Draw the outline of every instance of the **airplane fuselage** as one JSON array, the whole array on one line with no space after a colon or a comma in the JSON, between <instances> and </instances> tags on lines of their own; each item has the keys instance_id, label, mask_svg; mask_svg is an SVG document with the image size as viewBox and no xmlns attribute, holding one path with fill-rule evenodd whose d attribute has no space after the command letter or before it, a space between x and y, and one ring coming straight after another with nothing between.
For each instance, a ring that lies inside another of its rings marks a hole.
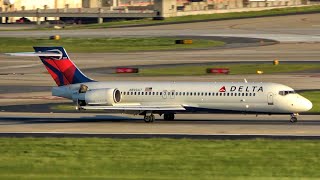
<instances>
[{"instance_id":1,"label":"airplane fuselage","mask_svg":"<svg viewBox=\"0 0 320 180\"><path fill-rule=\"evenodd\" d=\"M88 91L92 91L104 89L118 89L121 93L121 100L116 103L111 103L103 101L103 97L100 96L101 101L92 101L94 105L103 105L109 103L110 106L115 106L121 104L128 105L132 104L149 105L157 104L170 105L182 105L187 109L184 111L177 111L177 113L189 112L200 113L250 113L283 114L287 114L303 112L312 108L312 103L308 100L295 92L292 88L281 84L271 83L263 83L241 82L237 83L225 82L156 82L124 81L119 81L115 82L91 82L82 84L88 87ZM53 90L53 95L75 100L79 97L79 93L80 83L66 86L56 87Z\"/></svg>"}]
</instances>

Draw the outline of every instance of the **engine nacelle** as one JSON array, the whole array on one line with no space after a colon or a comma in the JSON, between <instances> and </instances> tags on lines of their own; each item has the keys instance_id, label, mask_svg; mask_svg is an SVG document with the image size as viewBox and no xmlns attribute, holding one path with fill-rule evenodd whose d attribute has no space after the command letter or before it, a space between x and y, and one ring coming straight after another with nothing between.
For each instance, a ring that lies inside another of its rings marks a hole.
<instances>
[{"instance_id":1,"label":"engine nacelle","mask_svg":"<svg viewBox=\"0 0 320 180\"><path fill-rule=\"evenodd\" d=\"M112 105L121 101L121 92L117 89L94 89L92 90L88 90L87 92L79 94L79 100L81 101L85 101L86 104L91 105Z\"/></svg>"}]
</instances>

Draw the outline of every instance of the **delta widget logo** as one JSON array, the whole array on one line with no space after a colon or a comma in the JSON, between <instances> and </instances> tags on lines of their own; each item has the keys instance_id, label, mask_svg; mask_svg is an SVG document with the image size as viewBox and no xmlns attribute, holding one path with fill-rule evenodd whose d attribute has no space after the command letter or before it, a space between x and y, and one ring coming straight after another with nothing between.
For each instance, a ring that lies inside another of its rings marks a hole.
<instances>
[{"instance_id":1,"label":"delta widget logo","mask_svg":"<svg viewBox=\"0 0 320 180\"><path fill-rule=\"evenodd\" d=\"M226 90L225 86L224 86L220 88L219 92L226 92Z\"/></svg>"}]
</instances>

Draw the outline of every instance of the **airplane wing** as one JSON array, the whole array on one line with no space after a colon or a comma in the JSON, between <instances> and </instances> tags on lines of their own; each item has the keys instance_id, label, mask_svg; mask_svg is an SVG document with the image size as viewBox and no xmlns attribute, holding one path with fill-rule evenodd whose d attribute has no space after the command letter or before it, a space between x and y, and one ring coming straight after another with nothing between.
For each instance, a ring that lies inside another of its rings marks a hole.
<instances>
[{"instance_id":1,"label":"airplane wing","mask_svg":"<svg viewBox=\"0 0 320 180\"><path fill-rule=\"evenodd\" d=\"M170 111L187 110L181 105L159 105L155 106L151 105L119 105L115 106L81 106L82 109L89 110L117 110L134 111Z\"/></svg>"}]
</instances>

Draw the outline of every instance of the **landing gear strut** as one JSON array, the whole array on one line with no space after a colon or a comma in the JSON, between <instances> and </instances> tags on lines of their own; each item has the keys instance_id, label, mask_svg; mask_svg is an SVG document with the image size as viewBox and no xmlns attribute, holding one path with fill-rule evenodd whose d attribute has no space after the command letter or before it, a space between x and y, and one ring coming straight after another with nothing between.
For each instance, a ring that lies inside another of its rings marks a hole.
<instances>
[{"instance_id":1,"label":"landing gear strut","mask_svg":"<svg viewBox=\"0 0 320 180\"><path fill-rule=\"evenodd\" d=\"M175 119L175 115L172 113L167 113L169 114L164 114L164 120L174 120Z\"/></svg>"},{"instance_id":2,"label":"landing gear strut","mask_svg":"<svg viewBox=\"0 0 320 180\"><path fill-rule=\"evenodd\" d=\"M298 114L296 113L295 113L291 115L290 122L292 123L296 123L297 122L297 118Z\"/></svg>"},{"instance_id":3,"label":"landing gear strut","mask_svg":"<svg viewBox=\"0 0 320 180\"><path fill-rule=\"evenodd\" d=\"M155 120L155 116L152 114L148 115L145 115L144 117L144 121L147 123L154 122Z\"/></svg>"}]
</instances>

